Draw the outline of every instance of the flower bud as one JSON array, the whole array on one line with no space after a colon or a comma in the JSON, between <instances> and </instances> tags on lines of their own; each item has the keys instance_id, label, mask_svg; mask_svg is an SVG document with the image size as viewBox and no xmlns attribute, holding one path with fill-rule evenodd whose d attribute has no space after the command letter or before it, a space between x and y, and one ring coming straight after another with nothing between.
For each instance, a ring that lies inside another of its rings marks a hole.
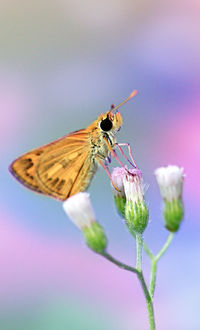
<instances>
[{"instance_id":1,"label":"flower bud","mask_svg":"<svg viewBox=\"0 0 200 330\"><path fill-rule=\"evenodd\" d=\"M113 186L114 200L117 210L120 216L125 217L125 212L126 198L124 189L123 178L126 172L125 168L115 167L112 173L112 180L115 185L118 189L117 191Z\"/></svg>"},{"instance_id":2,"label":"flower bud","mask_svg":"<svg viewBox=\"0 0 200 330\"><path fill-rule=\"evenodd\" d=\"M86 242L89 247L94 251L97 253L102 253L104 252L107 245L107 242L105 234L102 228L99 223L95 221L95 222L92 223L90 227L84 227L82 231Z\"/></svg>"},{"instance_id":3,"label":"flower bud","mask_svg":"<svg viewBox=\"0 0 200 330\"><path fill-rule=\"evenodd\" d=\"M100 224L96 222L95 216L91 204L89 194L85 192L81 192L75 195L74 195L66 200L63 204L64 210L69 217L72 222L81 230L87 245L94 251L98 253L103 253L106 247L107 243L105 234Z\"/></svg>"},{"instance_id":4,"label":"flower bud","mask_svg":"<svg viewBox=\"0 0 200 330\"><path fill-rule=\"evenodd\" d=\"M169 231L174 232L178 230L184 214L184 210L182 200L182 194L184 174L183 173L184 169L177 166L169 166L167 167L163 167L156 169L155 174L156 178L160 191L162 197L164 202L164 208L163 213L165 221L165 226Z\"/></svg>"},{"instance_id":5,"label":"flower bud","mask_svg":"<svg viewBox=\"0 0 200 330\"><path fill-rule=\"evenodd\" d=\"M142 174L140 170L136 169L132 169L124 175L123 181L126 198L125 215L128 227L131 233L132 231L142 234L146 227L148 222L148 210L144 198L144 187L142 179Z\"/></svg>"}]
</instances>

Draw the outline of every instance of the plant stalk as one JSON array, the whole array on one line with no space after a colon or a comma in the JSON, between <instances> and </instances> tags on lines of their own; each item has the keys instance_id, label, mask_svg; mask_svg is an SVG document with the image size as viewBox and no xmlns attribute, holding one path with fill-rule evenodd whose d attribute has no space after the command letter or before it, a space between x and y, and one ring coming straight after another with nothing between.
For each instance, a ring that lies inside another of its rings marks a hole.
<instances>
[{"instance_id":1,"label":"plant stalk","mask_svg":"<svg viewBox=\"0 0 200 330\"><path fill-rule=\"evenodd\" d=\"M108 253L107 252L104 252L100 254L105 257L108 260L121 268L135 273L138 274L138 270L135 268L127 265L119 261L113 257Z\"/></svg>"},{"instance_id":2,"label":"plant stalk","mask_svg":"<svg viewBox=\"0 0 200 330\"><path fill-rule=\"evenodd\" d=\"M144 278L142 271L142 253L143 241L142 234L138 233L136 233L136 268L138 272L137 276L140 282L145 296L148 313L149 322L150 328L150 330L155 330L155 321L154 314L153 303L149 292L146 284Z\"/></svg>"},{"instance_id":3,"label":"plant stalk","mask_svg":"<svg viewBox=\"0 0 200 330\"><path fill-rule=\"evenodd\" d=\"M156 329L154 313L153 303L147 287L143 276L142 272L141 272L137 275L143 289L144 294L145 296L146 302L148 313L149 322L150 330L154 330Z\"/></svg>"},{"instance_id":4,"label":"plant stalk","mask_svg":"<svg viewBox=\"0 0 200 330\"><path fill-rule=\"evenodd\" d=\"M151 269L150 280L149 291L151 298L152 300L154 295L155 289L156 277L157 265L158 261L163 255L166 252L170 245L174 236L174 233L170 233L166 241L161 249L155 257L154 255L152 259L151 257Z\"/></svg>"}]
</instances>

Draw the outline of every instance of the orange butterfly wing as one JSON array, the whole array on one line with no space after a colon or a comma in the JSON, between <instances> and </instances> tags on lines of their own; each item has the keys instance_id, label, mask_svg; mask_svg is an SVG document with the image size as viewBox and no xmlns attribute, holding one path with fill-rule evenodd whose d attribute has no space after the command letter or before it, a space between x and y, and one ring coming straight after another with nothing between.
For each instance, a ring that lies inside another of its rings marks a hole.
<instances>
[{"instance_id":1,"label":"orange butterfly wing","mask_svg":"<svg viewBox=\"0 0 200 330\"><path fill-rule=\"evenodd\" d=\"M68 197L80 191L86 190L97 168L96 164L91 163L91 152L89 140L89 132L85 129L70 134L56 141L42 147L33 150L20 157L11 164L11 172L19 181L32 190L45 194L61 200L65 200Z\"/></svg>"},{"instance_id":2,"label":"orange butterfly wing","mask_svg":"<svg viewBox=\"0 0 200 330\"><path fill-rule=\"evenodd\" d=\"M30 189L40 193L44 193L44 192L43 188L40 188L39 184L36 177L36 170L35 172L36 165L42 153L43 155L44 151L45 150L41 147L42 148L34 149L34 150L27 153L18 158L11 164L9 169L10 171L17 180Z\"/></svg>"}]
</instances>

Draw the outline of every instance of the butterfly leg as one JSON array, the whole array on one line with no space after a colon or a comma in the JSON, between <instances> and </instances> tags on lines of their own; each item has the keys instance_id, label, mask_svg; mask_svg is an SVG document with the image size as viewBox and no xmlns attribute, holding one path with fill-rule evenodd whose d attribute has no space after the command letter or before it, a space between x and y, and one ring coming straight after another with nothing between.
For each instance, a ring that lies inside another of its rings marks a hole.
<instances>
[{"instance_id":1,"label":"butterfly leg","mask_svg":"<svg viewBox=\"0 0 200 330\"><path fill-rule=\"evenodd\" d=\"M108 165L108 164L103 161L104 157L100 154L97 154L96 157L99 158L98 161L105 171L109 178L114 188L119 192L120 192L119 188L117 188L112 179L112 177L109 170Z\"/></svg>"},{"instance_id":2,"label":"butterfly leg","mask_svg":"<svg viewBox=\"0 0 200 330\"><path fill-rule=\"evenodd\" d=\"M115 150L114 151L106 138L104 138L105 141L111 154L117 161L122 167L123 168L129 173L128 169L126 168L119 158ZM124 153L123 152L123 149L122 152L123 155L124 154L125 158L128 160ZM133 166L134 166L132 163L130 164Z\"/></svg>"},{"instance_id":3,"label":"butterfly leg","mask_svg":"<svg viewBox=\"0 0 200 330\"><path fill-rule=\"evenodd\" d=\"M99 161L99 162L104 169L110 180L112 184L112 185L115 189L116 190L119 192L120 192L120 190L114 183L112 179L112 177L108 168L103 162L104 161Z\"/></svg>"},{"instance_id":4,"label":"butterfly leg","mask_svg":"<svg viewBox=\"0 0 200 330\"><path fill-rule=\"evenodd\" d=\"M129 143L116 143L116 148L117 146L119 150L124 157L130 164L136 168L137 168L137 166L133 158L131 148ZM127 146L128 148L129 155L131 159L131 161L129 160L123 151L121 147L122 146Z\"/></svg>"}]
</instances>

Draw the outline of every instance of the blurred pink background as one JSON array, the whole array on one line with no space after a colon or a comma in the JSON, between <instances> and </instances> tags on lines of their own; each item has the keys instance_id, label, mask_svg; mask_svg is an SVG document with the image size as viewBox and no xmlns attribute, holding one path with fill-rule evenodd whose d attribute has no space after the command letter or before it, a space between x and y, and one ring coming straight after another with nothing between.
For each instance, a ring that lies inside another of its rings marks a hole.
<instances>
[{"instance_id":1,"label":"blurred pink background","mask_svg":"<svg viewBox=\"0 0 200 330\"><path fill-rule=\"evenodd\" d=\"M135 276L118 268L92 252L85 246L80 232L76 229L63 212L61 203L29 191L15 181L8 171L9 164L22 153L58 138L74 130L85 127L113 103L118 104L136 87L140 93L122 109L124 124L118 135L118 141L131 143L135 160L144 173L145 180L149 187L146 197L150 210L150 221L144 238L156 254L169 233L164 229L161 211L161 201L153 174L156 167L171 164L184 166L186 174L184 189L185 219L170 248L159 264L155 300L155 313L158 330L200 330L199 305L200 279L200 230L199 213L200 181L199 174L200 152L200 37L200 4L198 0L148 1L112 0L99 2L89 1L60 1L53 2L43 1L2 1L0 5L0 106L1 110L0 131L1 158L0 169L1 188L0 203L1 210L0 227L0 322L2 330L61 330L65 329L76 330L144 330L148 328L146 307L142 291ZM105 229L109 242L108 250L118 259L133 265L135 261L135 244L115 210L109 181L104 171L100 169L93 181L89 190L97 218ZM144 270L148 281L149 260L144 255Z\"/></svg>"}]
</instances>

